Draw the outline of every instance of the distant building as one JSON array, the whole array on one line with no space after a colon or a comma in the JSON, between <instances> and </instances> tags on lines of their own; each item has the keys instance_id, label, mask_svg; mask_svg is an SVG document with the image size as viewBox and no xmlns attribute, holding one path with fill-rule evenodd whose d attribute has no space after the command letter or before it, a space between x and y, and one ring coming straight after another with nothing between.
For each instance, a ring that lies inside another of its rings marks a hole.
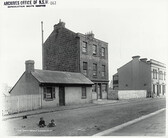
<instances>
[{"instance_id":1,"label":"distant building","mask_svg":"<svg viewBox=\"0 0 168 138\"><path fill-rule=\"evenodd\" d=\"M34 69L34 61L30 60L29 60L25 62L26 66L26 70L11 90L10 92L11 96L27 95L37 95L41 97L39 102L41 107L54 107L58 106L75 104L84 103L90 103L92 100L92 87L93 83L81 73L77 73L69 72L58 71L40 70Z\"/></svg>"},{"instance_id":2,"label":"distant building","mask_svg":"<svg viewBox=\"0 0 168 138\"><path fill-rule=\"evenodd\" d=\"M65 23L60 21L58 24L54 25L54 29L43 45L43 69L45 70L62 71L75 72L79 72L83 74L87 77L93 82L94 82L93 89L92 98L95 99L107 99L108 85L109 80L108 75L108 43L102 41L95 38L93 33L91 32L87 34L76 33L66 28L65 27Z\"/></svg>"},{"instance_id":3,"label":"distant building","mask_svg":"<svg viewBox=\"0 0 168 138\"><path fill-rule=\"evenodd\" d=\"M147 58L144 58L140 59L140 56L133 56L131 61L124 65L118 69L116 74L113 77L113 89L117 90L147 90L147 97L153 97L158 96L165 95L166 89L166 68L165 64L158 61L156 61L152 59L148 61L147 62Z\"/></svg>"},{"instance_id":4,"label":"distant building","mask_svg":"<svg viewBox=\"0 0 168 138\"><path fill-rule=\"evenodd\" d=\"M11 88L11 87L7 85L9 84L4 83L0 83L0 91L1 95L5 97L6 96L10 96L10 93L9 92Z\"/></svg>"}]
</instances>

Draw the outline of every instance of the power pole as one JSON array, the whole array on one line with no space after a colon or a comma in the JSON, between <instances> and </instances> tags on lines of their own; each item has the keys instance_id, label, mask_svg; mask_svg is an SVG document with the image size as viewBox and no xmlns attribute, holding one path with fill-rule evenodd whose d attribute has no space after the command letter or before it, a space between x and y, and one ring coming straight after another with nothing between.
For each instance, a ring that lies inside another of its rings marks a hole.
<instances>
[{"instance_id":1,"label":"power pole","mask_svg":"<svg viewBox=\"0 0 168 138\"><path fill-rule=\"evenodd\" d=\"M44 56L43 43L43 31L44 33L43 28L43 21L41 21L41 27L42 39L42 69L44 69Z\"/></svg>"}]
</instances>

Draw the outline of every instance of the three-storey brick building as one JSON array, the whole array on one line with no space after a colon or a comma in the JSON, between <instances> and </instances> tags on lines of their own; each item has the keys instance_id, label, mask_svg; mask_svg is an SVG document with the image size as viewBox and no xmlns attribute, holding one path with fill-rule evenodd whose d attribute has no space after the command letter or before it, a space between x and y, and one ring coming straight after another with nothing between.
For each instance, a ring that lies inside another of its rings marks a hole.
<instances>
[{"instance_id":1,"label":"three-storey brick building","mask_svg":"<svg viewBox=\"0 0 168 138\"><path fill-rule=\"evenodd\" d=\"M93 88L92 99L103 99L107 98L108 86L108 43L102 41L95 38L93 33L84 34L78 33L76 33L66 28L65 27L65 23L63 22L59 22L58 24L54 25L54 29L43 45L43 69L46 70L64 71L73 72L81 72L93 82L94 82Z\"/></svg>"}]
</instances>

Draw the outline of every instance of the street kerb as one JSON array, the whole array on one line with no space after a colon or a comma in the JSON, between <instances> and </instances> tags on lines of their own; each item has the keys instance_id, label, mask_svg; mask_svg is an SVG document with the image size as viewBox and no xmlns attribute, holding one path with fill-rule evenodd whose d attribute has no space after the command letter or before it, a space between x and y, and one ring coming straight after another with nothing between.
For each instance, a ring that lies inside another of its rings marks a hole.
<instances>
[{"instance_id":1,"label":"street kerb","mask_svg":"<svg viewBox=\"0 0 168 138\"><path fill-rule=\"evenodd\" d=\"M157 114L161 112L166 110L166 108L162 108L164 109L161 109L152 113L142 116L138 118L125 123L112 128L106 130L93 135L94 136L101 136L108 135L108 134L119 130L125 127L133 124L147 118Z\"/></svg>"}]
</instances>

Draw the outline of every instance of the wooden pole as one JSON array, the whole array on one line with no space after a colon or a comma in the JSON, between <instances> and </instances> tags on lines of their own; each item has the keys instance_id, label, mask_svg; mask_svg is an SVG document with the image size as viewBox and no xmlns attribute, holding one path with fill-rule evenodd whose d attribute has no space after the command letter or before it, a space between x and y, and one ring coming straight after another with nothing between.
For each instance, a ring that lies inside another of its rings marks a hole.
<instances>
[{"instance_id":1,"label":"wooden pole","mask_svg":"<svg viewBox=\"0 0 168 138\"><path fill-rule=\"evenodd\" d=\"M43 21L41 21L41 27L42 39L42 69L44 69L44 56L43 43L44 43L43 40L44 40L43 35L44 31L43 30Z\"/></svg>"}]
</instances>

